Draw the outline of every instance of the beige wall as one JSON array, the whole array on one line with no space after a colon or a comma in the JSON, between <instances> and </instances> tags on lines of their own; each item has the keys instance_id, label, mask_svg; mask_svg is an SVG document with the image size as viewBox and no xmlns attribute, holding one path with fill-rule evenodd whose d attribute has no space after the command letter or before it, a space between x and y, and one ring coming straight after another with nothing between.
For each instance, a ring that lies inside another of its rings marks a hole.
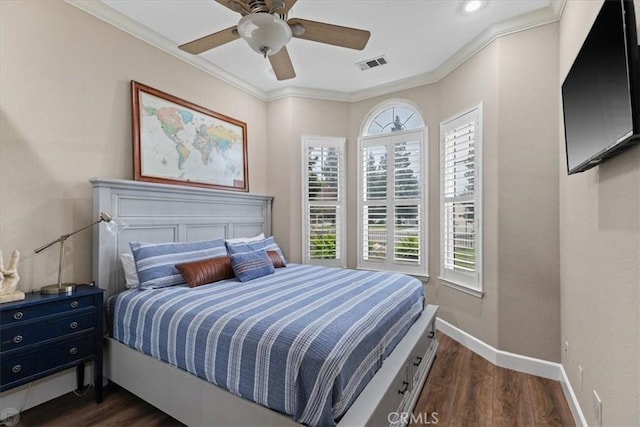
<instances>
[{"instance_id":1,"label":"beige wall","mask_svg":"<svg viewBox=\"0 0 640 427\"><path fill-rule=\"evenodd\" d=\"M399 92L351 104L351 139L356 139L369 112L379 104L391 98L409 100L418 107L428 128L429 183L428 188L429 218L428 224L429 242L429 274L431 278L426 284L428 302L440 305L439 316L447 321L493 346L497 346L497 259L496 255L497 201L497 136L498 110L497 97L498 51L496 43L492 43L438 83ZM476 105L483 101L485 146L485 217L485 297L480 299L439 284L440 244L439 211L439 125L441 121ZM357 157L357 146L350 146L348 155L353 172L349 176L349 224L357 224L356 182L355 161ZM356 266L356 249L355 244L350 247L349 266ZM349 241L356 242L356 229L353 225L349 231Z\"/></svg>"},{"instance_id":2,"label":"beige wall","mask_svg":"<svg viewBox=\"0 0 640 427\"><path fill-rule=\"evenodd\" d=\"M274 194L273 217L273 232L288 259L294 262L301 262L302 252L302 168L301 164L302 152L302 136L307 135L338 137L344 137L348 134L349 117L348 104L343 102L329 101L290 97L268 103L269 138L269 151L268 155L269 169L269 194ZM346 143L350 147L357 142L349 138ZM348 245L356 241L348 239Z\"/></svg>"},{"instance_id":3,"label":"beige wall","mask_svg":"<svg viewBox=\"0 0 640 427\"><path fill-rule=\"evenodd\" d=\"M596 390L603 402L603 425L622 426L640 425L640 147L636 147L584 173L567 176L564 162L559 164L560 186L560 234L562 342L569 341L569 358L563 357L562 361L587 421L591 425L597 425L592 409L592 390ZM559 28L560 64L560 82L564 79L603 1L569 1L566 5ZM560 158L564 159L564 133L559 127L559 144ZM578 365L584 369L584 387L580 387ZM640 8L640 2L635 1L636 9Z\"/></svg>"},{"instance_id":4,"label":"beige wall","mask_svg":"<svg viewBox=\"0 0 640 427\"><path fill-rule=\"evenodd\" d=\"M6 253L18 248L21 252L19 289L30 290L56 281L58 253L54 247L36 256L32 250L57 237L87 224L92 220L92 193L88 179L93 176L131 179L132 175L130 81L135 80L247 123L250 191L260 193L267 193L267 111L266 104L61 1L1 1L0 6L0 130L0 247ZM68 240L64 280L86 282L91 280L91 232L85 232Z\"/></svg>"},{"instance_id":5,"label":"beige wall","mask_svg":"<svg viewBox=\"0 0 640 427\"><path fill-rule=\"evenodd\" d=\"M558 202L558 163L557 138L558 116L557 96L558 80L558 25L551 24L498 39L499 61L498 97L499 111L499 124L497 144L498 174L497 262L498 266L498 347L503 350L553 361L560 361L560 292ZM489 197L490 186L484 196Z\"/></svg>"},{"instance_id":6,"label":"beige wall","mask_svg":"<svg viewBox=\"0 0 640 427\"><path fill-rule=\"evenodd\" d=\"M498 43L493 42L453 72L446 76L439 84L441 111L436 124L481 102L483 106L483 133L484 165L482 190L483 194L483 275L484 297L480 299L443 285L438 280L440 264L439 191L439 175L435 175L432 186L436 188L436 197L432 198L435 208L430 225L432 230L431 255L431 270L435 301L441 308L439 315L446 321L493 346L498 347L498 241L498 167L499 155L498 151L499 105L498 101L499 53ZM439 144L439 130L434 139L435 145ZM439 163L439 148L434 157ZM433 168L440 169L436 162Z\"/></svg>"},{"instance_id":7,"label":"beige wall","mask_svg":"<svg viewBox=\"0 0 640 427\"><path fill-rule=\"evenodd\" d=\"M351 124L350 140L356 140L367 114L380 103L390 98L409 100L418 106L429 129L429 270L431 278L426 287L429 301L440 306L439 316L453 325L499 349L559 362L559 304L557 134L557 25L552 24L500 38L487 46L439 82L382 97L354 103L350 106ZM482 102L483 108L484 173L483 178L484 297L480 299L443 285L438 281L440 257L439 234L439 122ZM350 168L349 183L349 242L356 242L356 145L350 145L348 154ZM349 266L356 264L356 244L349 247Z\"/></svg>"}]
</instances>

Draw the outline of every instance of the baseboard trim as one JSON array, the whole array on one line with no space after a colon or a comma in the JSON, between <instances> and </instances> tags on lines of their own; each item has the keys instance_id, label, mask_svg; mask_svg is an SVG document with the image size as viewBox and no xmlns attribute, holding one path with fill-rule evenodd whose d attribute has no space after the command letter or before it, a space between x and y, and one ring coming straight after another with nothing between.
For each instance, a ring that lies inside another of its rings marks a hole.
<instances>
[{"instance_id":1,"label":"baseboard trim","mask_svg":"<svg viewBox=\"0 0 640 427\"><path fill-rule=\"evenodd\" d=\"M475 353L497 366L553 380L560 382L564 393L575 421L579 427L588 427L587 423L565 371L561 364L547 361L500 350L490 345L445 321L440 318L436 318L436 326L439 331L456 341Z\"/></svg>"},{"instance_id":2,"label":"baseboard trim","mask_svg":"<svg viewBox=\"0 0 640 427\"><path fill-rule=\"evenodd\" d=\"M561 364L560 366L562 377L560 381L562 386L565 397L566 398L575 421L578 426L583 427L588 427L588 425L577 399L564 368Z\"/></svg>"}]
</instances>

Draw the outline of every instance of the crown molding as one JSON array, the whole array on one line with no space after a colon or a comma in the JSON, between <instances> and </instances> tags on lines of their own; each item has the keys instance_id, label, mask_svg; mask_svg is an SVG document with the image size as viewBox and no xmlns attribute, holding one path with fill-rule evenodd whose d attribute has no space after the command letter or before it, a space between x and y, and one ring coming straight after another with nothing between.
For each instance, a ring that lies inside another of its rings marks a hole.
<instances>
[{"instance_id":1,"label":"crown molding","mask_svg":"<svg viewBox=\"0 0 640 427\"><path fill-rule=\"evenodd\" d=\"M335 91L320 89L297 87L287 87L271 91L267 93L268 101L273 101L285 98L292 97L311 98L321 100L344 102L351 102L351 97L350 93L346 92Z\"/></svg>"},{"instance_id":2,"label":"crown molding","mask_svg":"<svg viewBox=\"0 0 640 427\"><path fill-rule=\"evenodd\" d=\"M268 102L290 97L299 97L342 102L356 102L405 90L437 82L464 63L489 44L501 37L558 21L561 17L567 0L552 0L548 7L524 14L492 26L465 46L460 49L434 70L414 76L350 93L320 89L296 87L288 87L266 92L238 78L232 74L198 56L191 55L178 49L174 42L139 24L126 16L98 1L92 0L65 0L68 4L72 5L181 60L222 81L263 101Z\"/></svg>"},{"instance_id":3,"label":"crown molding","mask_svg":"<svg viewBox=\"0 0 640 427\"><path fill-rule=\"evenodd\" d=\"M65 0L65 2L123 31L191 65L200 70L221 80L226 83L263 101L269 101L266 92L238 78L232 74L198 56L189 54L178 49L174 42L164 37L99 1L91 0Z\"/></svg>"},{"instance_id":4,"label":"crown molding","mask_svg":"<svg viewBox=\"0 0 640 427\"><path fill-rule=\"evenodd\" d=\"M558 21L562 14L566 0L552 0L550 6L543 9L536 10L513 18L490 27L469 43L460 49L434 70L415 76L351 93L349 99L351 103L403 90L411 89L428 84L436 83L498 38Z\"/></svg>"}]
</instances>

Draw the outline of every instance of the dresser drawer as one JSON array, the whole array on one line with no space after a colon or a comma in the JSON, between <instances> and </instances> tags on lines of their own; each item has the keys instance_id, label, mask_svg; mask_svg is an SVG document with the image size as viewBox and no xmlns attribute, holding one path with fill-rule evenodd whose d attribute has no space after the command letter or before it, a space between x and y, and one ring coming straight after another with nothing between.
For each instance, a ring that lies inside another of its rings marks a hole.
<instances>
[{"instance_id":1,"label":"dresser drawer","mask_svg":"<svg viewBox=\"0 0 640 427\"><path fill-rule=\"evenodd\" d=\"M95 305L95 300L94 296L89 295L87 296L76 296L69 298L53 300L44 304L35 305L11 309L3 310L1 314L0 323L3 327L34 319L52 314L57 314L76 311L85 307L91 307Z\"/></svg>"},{"instance_id":2,"label":"dresser drawer","mask_svg":"<svg viewBox=\"0 0 640 427\"><path fill-rule=\"evenodd\" d=\"M6 351L26 347L26 346L69 334L93 328L96 326L96 313L94 308L90 307L69 315L52 317L49 321L33 322L30 324L18 324L6 327L3 326L0 335L0 351Z\"/></svg>"},{"instance_id":3,"label":"dresser drawer","mask_svg":"<svg viewBox=\"0 0 640 427\"><path fill-rule=\"evenodd\" d=\"M412 371L411 376L413 382L415 382L419 376L420 372L423 367L423 362L426 363L425 356L435 337L435 319L433 319L426 330L424 335L422 335L412 353L411 360L411 367Z\"/></svg>"},{"instance_id":4,"label":"dresser drawer","mask_svg":"<svg viewBox=\"0 0 640 427\"><path fill-rule=\"evenodd\" d=\"M1 383L0 390L4 390L13 387L15 382L28 382L30 377L45 373L52 373L70 367L75 363L94 354L95 338L93 334L83 334L78 337L40 347L37 352L29 351L12 351L7 357L7 352L0 355L0 379Z\"/></svg>"}]
</instances>

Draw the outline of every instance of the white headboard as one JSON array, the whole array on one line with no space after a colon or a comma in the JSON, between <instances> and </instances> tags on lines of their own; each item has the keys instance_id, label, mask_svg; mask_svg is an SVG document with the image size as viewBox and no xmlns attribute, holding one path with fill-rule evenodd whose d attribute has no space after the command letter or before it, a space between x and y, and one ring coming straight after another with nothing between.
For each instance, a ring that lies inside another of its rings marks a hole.
<instances>
[{"instance_id":1,"label":"white headboard","mask_svg":"<svg viewBox=\"0 0 640 427\"><path fill-rule=\"evenodd\" d=\"M124 276L119 259L120 254L129 251L129 241L162 242L178 242L253 236L263 232L267 236L271 236L271 215L272 197L247 193L215 190L183 186L159 184L136 181L92 178L94 206L94 218L98 217L100 212L109 212L115 221L124 221L128 226L114 235L108 232L103 223L93 228L93 279L98 287L106 289L108 296L124 289Z\"/></svg>"}]
</instances>

